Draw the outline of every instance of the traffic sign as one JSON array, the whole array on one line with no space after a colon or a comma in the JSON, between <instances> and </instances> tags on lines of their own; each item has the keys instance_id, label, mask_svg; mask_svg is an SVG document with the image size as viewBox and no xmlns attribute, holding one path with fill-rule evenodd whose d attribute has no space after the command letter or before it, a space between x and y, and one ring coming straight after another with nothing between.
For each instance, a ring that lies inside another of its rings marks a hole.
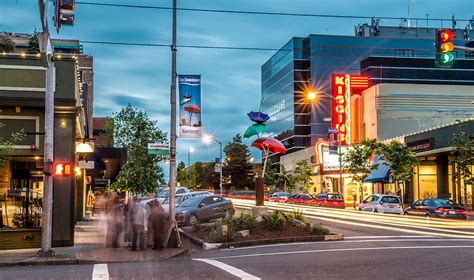
<instances>
[{"instance_id":1,"label":"traffic sign","mask_svg":"<svg viewBox=\"0 0 474 280\"><path fill-rule=\"evenodd\" d=\"M148 143L147 147L148 149L148 154L153 155L168 155L169 153L169 144L163 143Z\"/></svg>"}]
</instances>

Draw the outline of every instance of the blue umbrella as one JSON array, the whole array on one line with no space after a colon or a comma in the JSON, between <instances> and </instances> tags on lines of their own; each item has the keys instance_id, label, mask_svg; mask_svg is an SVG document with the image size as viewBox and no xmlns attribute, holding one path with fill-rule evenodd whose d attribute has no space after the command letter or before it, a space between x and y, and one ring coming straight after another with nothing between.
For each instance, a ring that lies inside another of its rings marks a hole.
<instances>
[{"instance_id":1,"label":"blue umbrella","mask_svg":"<svg viewBox=\"0 0 474 280\"><path fill-rule=\"evenodd\" d=\"M270 117L266 114L262 112L256 112L252 111L247 114L249 118L253 121L257 123L264 123L270 119Z\"/></svg>"}]
</instances>

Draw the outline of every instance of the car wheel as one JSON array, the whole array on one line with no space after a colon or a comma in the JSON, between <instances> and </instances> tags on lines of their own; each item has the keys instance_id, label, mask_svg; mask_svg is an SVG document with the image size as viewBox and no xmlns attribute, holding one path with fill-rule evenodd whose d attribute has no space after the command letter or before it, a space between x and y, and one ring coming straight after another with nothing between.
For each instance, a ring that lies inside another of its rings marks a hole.
<instances>
[{"instance_id":1,"label":"car wheel","mask_svg":"<svg viewBox=\"0 0 474 280\"><path fill-rule=\"evenodd\" d=\"M189 224L192 225L198 222L199 222L198 217L194 214L192 214L189 219Z\"/></svg>"},{"instance_id":2,"label":"car wheel","mask_svg":"<svg viewBox=\"0 0 474 280\"><path fill-rule=\"evenodd\" d=\"M408 211L404 211L404 213L403 214L407 216L409 215Z\"/></svg>"},{"instance_id":3,"label":"car wheel","mask_svg":"<svg viewBox=\"0 0 474 280\"><path fill-rule=\"evenodd\" d=\"M428 213L426 213L425 216L426 219L431 219L432 218L432 214Z\"/></svg>"},{"instance_id":4,"label":"car wheel","mask_svg":"<svg viewBox=\"0 0 474 280\"><path fill-rule=\"evenodd\" d=\"M376 209L375 208L373 212L375 213L379 213L380 212Z\"/></svg>"}]
</instances>

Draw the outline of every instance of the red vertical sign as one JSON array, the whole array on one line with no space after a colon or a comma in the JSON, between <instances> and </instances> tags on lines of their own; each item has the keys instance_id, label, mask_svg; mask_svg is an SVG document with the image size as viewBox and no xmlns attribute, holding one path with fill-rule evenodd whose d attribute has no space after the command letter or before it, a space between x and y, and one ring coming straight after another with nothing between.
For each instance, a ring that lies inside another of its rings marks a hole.
<instances>
[{"instance_id":1,"label":"red vertical sign","mask_svg":"<svg viewBox=\"0 0 474 280\"><path fill-rule=\"evenodd\" d=\"M338 141L343 145L350 144L350 95L351 91L350 82L350 76L342 74L332 74L332 94L333 98L332 105L332 127L338 131Z\"/></svg>"}]
</instances>

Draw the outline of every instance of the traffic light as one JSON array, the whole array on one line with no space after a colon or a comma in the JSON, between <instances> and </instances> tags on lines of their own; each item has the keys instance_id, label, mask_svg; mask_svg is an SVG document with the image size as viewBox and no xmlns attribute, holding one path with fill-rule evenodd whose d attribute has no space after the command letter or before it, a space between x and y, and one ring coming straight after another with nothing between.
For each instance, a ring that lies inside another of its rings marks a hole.
<instances>
[{"instance_id":1,"label":"traffic light","mask_svg":"<svg viewBox=\"0 0 474 280\"><path fill-rule=\"evenodd\" d=\"M454 59L454 43L453 45L454 34L453 30L449 29L436 29L436 54L435 63L437 67L452 67Z\"/></svg>"},{"instance_id":2,"label":"traffic light","mask_svg":"<svg viewBox=\"0 0 474 280\"><path fill-rule=\"evenodd\" d=\"M55 10L55 12L53 18L54 24L56 28L57 32L59 32L60 27L64 25L65 26L74 26L74 22L75 0L54 0Z\"/></svg>"},{"instance_id":3,"label":"traffic light","mask_svg":"<svg viewBox=\"0 0 474 280\"><path fill-rule=\"evenodd\" d=\"M63 177L68 177L71 175L72 171L72 165L69 163L55 163L54 168L54 176Z\"/></svg>"}]
</instances>

